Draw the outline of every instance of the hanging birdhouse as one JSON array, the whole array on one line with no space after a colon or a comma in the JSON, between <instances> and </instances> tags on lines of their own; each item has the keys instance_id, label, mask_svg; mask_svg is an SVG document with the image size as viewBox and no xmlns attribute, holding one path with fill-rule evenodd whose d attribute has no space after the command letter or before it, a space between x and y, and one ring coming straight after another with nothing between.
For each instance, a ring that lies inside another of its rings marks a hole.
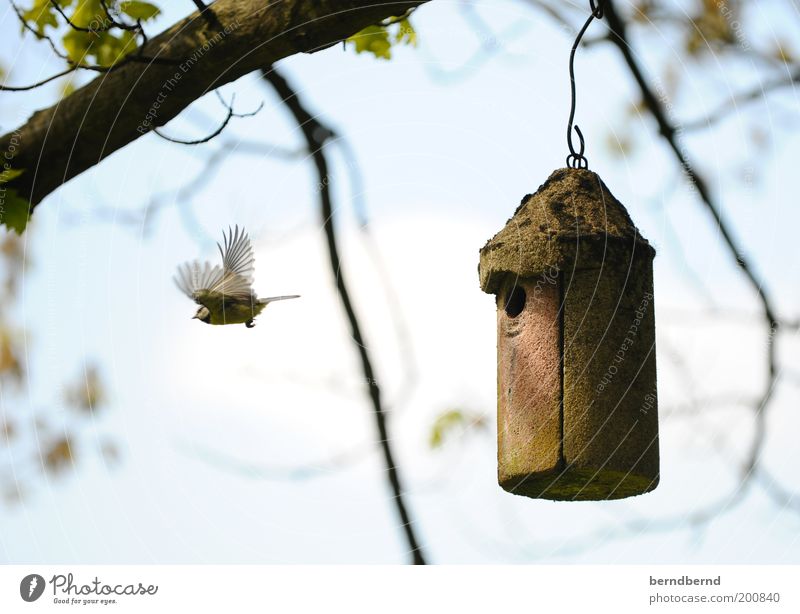
<instances>
[{"instance_id":1,"label":"hanging birdhouse","mask_svg":"<svg viewBox=\"0 0 800 614\"><path fill-rule=\"evenodd\" d=\"M501 487L515 494L555 500L600 500L621 498L652 491L659 482L659 460L652 260L656 252L634 226L626 210L595 173L580 167L556 170L534 195L527 195L511 219L480 251L479 277L482 290L496 295L498 368L498 476Z\"/></svg>"}]
</instances>

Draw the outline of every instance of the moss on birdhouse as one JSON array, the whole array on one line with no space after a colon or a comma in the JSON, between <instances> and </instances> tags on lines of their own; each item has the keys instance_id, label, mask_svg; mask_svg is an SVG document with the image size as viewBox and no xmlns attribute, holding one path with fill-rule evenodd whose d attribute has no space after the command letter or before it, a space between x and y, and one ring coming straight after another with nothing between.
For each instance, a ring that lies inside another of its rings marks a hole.
<instances>
[{"instance_id":1,"label":"moss on birdhouse","mask_svg":"<svg viewBox=\"0 0 800 614\"><path fill-rule=\"evenodd\" d=\"M544 184L534 194L526 196L504 228L493 237L480 251L479 275L481 288L488 293L497 294L507 275L517 278L534 277L553 267L565 270L576 268L591 268L604 261L624 259L632 243L654 256L654 250L638 232L624 207L611 193L597 174L589 170L564 168L553 172Z\"/></svg>"},{"instance_id":2,"label":"moss on birdhouse","mask_svg":"<svg viewBox=\"0 0 800 614\"><path fill-rule=\"evenodd\" d=\"M554 172L535 194L527 196L508 223L480 252L479 272L481 289L497 296L498 374L498 479L503 488L516 494L558 500L594 500L622 498L653 490L659 481L659 463L652 261L656 251L641 236L622 205L594 172L581 169L562 169Z\"/></svg>"}]
</instances>

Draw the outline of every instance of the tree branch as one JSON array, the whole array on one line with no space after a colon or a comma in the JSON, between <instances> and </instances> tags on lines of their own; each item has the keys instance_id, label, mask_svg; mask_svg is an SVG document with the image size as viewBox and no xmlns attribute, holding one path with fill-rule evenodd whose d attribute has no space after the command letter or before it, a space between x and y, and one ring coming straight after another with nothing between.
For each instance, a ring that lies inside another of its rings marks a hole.
<instances>
[{"instance_id":1,"label":"tree branch","mask_svg":"<svg viewBox=\"0 0 800 614\"><path fill-rule=\"evenodd\" d=\"M152 131L161 138L173 143L192 146L207 143L219 136L225 129L229 123L233 118L244 118L251 117L260 112L263 107L263 101L255 111L244 113L235 113L233 106L235 94L232 98L230 104L226 103L217 90L217 95L220 100L227 110L227 115L221 123L213 132L206 136L196 139L187 140L169 136L164 134L156 128Z\"/></svg>"},{"instance_id":2,"label":"tree branch","mask_svg":"<svg viewBox=\"0 0 800 614\"><path fill-rule=\"evenodd\" d=\"M765 291L763 282L758 278L746 259L722 215L720 208L713 197L704 178L697 172L678 142L679 135L678 130L671 122L662 103L647 81L629 42L625 23L619 16L612 1L606 0L606 16L611 32L609 39L619 50L640 90L644 104L654 117L659 127L659 131L670 147L690 183L694 185L703 204L712 217L718 228L725 244L760 300L765 318L771 329L777 329L778 320L771 302Z\"/></svg>"},{"instance_id":3,"label":"tree branch","mask_svg":"<svg viewBox=\"0 0 800 614\"><path fill-rule=\"evenodd\" d=\"M324 125L307 111L291 85L271 67L262 71L264 78L275 90L292 114L302 132L318 173L319 199L331 266L340 300L350 326L353 342L359 353L363 374L372 406L379 437L379 442L386 467L386 475L393 493L392 500L398 513L414 564L426 564L423 552L415 534L413 523L406 506L398 468L395 462L388 432L387 415L381 399L381 392L356 312L349 294L338 250L334 221L334 209L330 184L331 178L324 146L334 136L334 132Z\"/></svg>"},{"instance_id":4,"label":"tree branch","mask_svg":"<svg viewBox=\"0 0 800 614\"><path fill-rule=\"evenodd\" d=\"M193 0L193 2L196 7L198 11L209 24L213 27L221 28L222 26L218 20L214 12L210 7L206 6L203 0Z\"/></svg>"},{"instance_id":5,"label":"tree branch","mask_svg":"<svg viewBox=\"0 0 800 614\"><path fill-rule=\"evenodd\" d=\"M254 3L249 0L218 0L213 6L215 16L224 29L215 28L196 12L147 42L138 52L159 60L178 60L178 65L132 62L97 78L51 107L34 113L26 124L0 138L0 153L13 168L27 171L5 186L35 205L61 185L149 131L170 121L191 103L205 94L248 73L297 53L311 53L328 47L385 18L402 13L428 0L286 0L268 3Z\"/></svg>"},{"instance_id":6,"label":"tree branch","mask_svg":"<svg viewBox=\"0 0 800 614\"><path fill-rule=\"evenodd\" d=\"M740 107L752 102L766 99L767 94L771 91L800 84L800 68L793 68L788 75L761 83L750 89L739 93L721 103L707 116L683 122L682 124L685 131L690 131L704 129L711 127L727 117L730 113L738 111Z\"/></svg>"},{"instance_id":7,"label":"tree branch","mask_svg":"<svg viewBox=\"0 0 800 614\"><path fill-rule=\"evenodd\" d=\"M705 180L696 170L679 142L679 130L672 124L664 105L648 82L627 37L626 24L617 12L613 0L605 0L605 14L611 33L609 40L617 47L640 90L644 104L656 120L660 133L669 146L690 183L694 186L703 204L712 217L720 232L723 242L756 294L761 305L764 320L768 327L767 338L768 351L767 366L767 381L761 397L754 406L755 416L755 429L750 451L742 469L742 480L735 497L744 492L747 483L755 473L759 456L766 434L765 415L767 406L773 395L778 376L775 337L780 325L771 300L766 292L764 283L750 266L722 215L720 207L713 196Z\"/></svg>"}]
</instances>

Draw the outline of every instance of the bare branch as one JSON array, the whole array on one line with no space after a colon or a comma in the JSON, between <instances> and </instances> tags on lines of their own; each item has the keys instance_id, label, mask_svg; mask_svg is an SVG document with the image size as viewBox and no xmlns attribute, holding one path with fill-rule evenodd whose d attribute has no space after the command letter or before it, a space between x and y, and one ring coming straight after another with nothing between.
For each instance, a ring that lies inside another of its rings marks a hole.
<instances>
[{"instance_id":1,"label":"bare branch","mask_svg":"<svg viewBox=\"0 0 800 614\"><path fill-rule=\"evenodd\" d=\"M712 217L720 232L724 244L756 293L761 304L765 319L771 330L778 329L778 320L771 300L766 293L763 281L759 279L746 259L722 215L720 208L710 191L704 178L697 172L678 142L678 130L670 121L662 103L647 81L627 37L626 25L619 16L612 1L606 0L606 14L612 35L610 39L619 50L640 90L645 105L657 121L661 135L667 142L689 181L694 185L703 204ZM770 373L774 372L774 356L771 356Z\"/></svg>"},{"instance_id":2,"label":"bare branch","mask_svg":"<svg viewBox=\"0 0 800 614\"><path fill-rule=\"evenodd\" d=\"M289 466L281 465L271 465L248 461L218 450L198 444L186 444L180 446L190 455L211 465L220 470L252 479L283 481L302 481L329 476L363 460L373 451L372 443L367 442L318 461Z\"/></svg>"},{"instance_id":3,"label":"bare branch","mask_svg":"<svg viewBox=\"0 0 800 614\"><path fill-rule=\"evenodd\" d=\"M96 205L91 213L102 221L111 221L117 224L124 224L136 227L143 235L148 233L159 212L174 203L188 203L198 193L209 184L222 168L222 163L229 159L231 154L246 154L268 156L287 161L296 160L307 155L306 150L295 150L257 141L237 141L223 142L206 160L203 167L192 179L176 190L171 190L153 195L146 205L133 211L122 211L117 207ZM75 222L83 223L82 217Z\"/></svg>"},{"instance_id":4,"label":"bare branch","mask_svg":"<svg viewBox=\"0 0 800 614\"><path fill-rule=\"evenodd\" d=\"M147 37L144 31L141 21L137 19L135 24L127 24L116 19L107 4L106 0L99 0L107 18L112 26L122 30L137 32L143 37L145 44L147 41Z\"/></svg>"},{"instance_id":5,"label":"bare branch","mask_svg":"<svg viewBox=\"0 0 800 614\"><path fill-rule=\"evenodd\" d=\"M251 112L245 113L235 113L233 107L234 97L232 97L230 104L224 101L217 91L217 95L222 103L227 109L227 114L220 126L207 136L196 140L183 140L165 135L157 129L153 129L153 132L163 139L173 143L187 145L196 145L206 143L214 139L222 133L232 118L241 118L252 117L261 111L263 107L263 102L259 105L257 109Z\"/></svg>"},{"instance_id":6,"label":"bare branch","mask_svg":"<svg viewBox=\"0 0 800 614\"><path fill-rule=\"evenodd\" d=\"M19 21L23 29L31 34L38 39L47 41L54 53L60 57L63 57L61 53L58 49L54 41L48 36L46 34L40 33L28 23L22 12L13 0L8 0Z\"/></svg>"},{"instance_id":7,"label":"bare branch","mask_svg":"<svg viewBox=\"0 0 800 614\"><path fill-rule=\"evenodd\" d=\"M73 66L69 68L41 80L25 86L16 86L0 85L0 91L16 92L29 91L35 89L69 74L76 71L79 67Z\"/></svg>"},{"instance_id":8,"label":"bare branch","mask_svg":"<svg viewBox=\"0 0 800 614\"><path fill-rule=\"evenodd\" d=\"M381 398L381 392L357 314L351 299L339 254L335 228L333 199L330 187L331 177L324 148L335 132L323 124L307 111L294 90L282 76L275 71L273 66L263 70L263 77L275 90L294 117L306 141L318 174L320 206L331 266L340 300L351 329L352 339L360 358L363 374L372 406L379 437L379 443L386 468L386 474L394 496L392 500L397 510L415 564L426 564L422 549L417 539L412 521L406 505L398 467L395 462L388 430L386 411Z\"/></svg>"},{"instance_id":9,"label":"bare branch","mask_svg":"<svg viewBox=\"0 0 800 614\"><path fill-rule=\"evenodd\" d=\"M354 213L364 241L364 245L370 256L385 294L394 325L394 330L403 359L404 371L404 380L397 398L393 399L391 405L395 412L405 404L416 388L419 376L419 369L411 340L410 328L402 308L403 302L397 293L392 281L393 277L388 270L381 253L378 242L371 231L365 203L363 182L355 153L346 138L338 134L333 144L339 149L349 173Z\"/></svg>"},{"instance_id":10,"label":"bare branch","mask_svg":"<svg viewBox=\"0 0 800 614\"><path fill-rule=\"evenodd\" d=\"M691 131L709 128L720 122L731 113L739 110L739 108L753 102L766 99L766 95L772 91L800 83L800 67L792 70L788 76L774 79L737 94L722 103L713 111L706 116L682 123L684 131Z\"/></svg>"},{"instance_id":11,"label":"bare branch","mask_svg":"<svg viewBox=\"0 0 800 614\"><path fill-rule=\"evenodd\" d=\"M101 0L102 5L108 18L107 22L96 27L83 27L75 24L60 5L57 0L50 0L50 3L72 29L76 31L95 34L109 31L115 27L118 27L115 21L111 16L107 7L103 1ZM137 29L136 26L131 27L123 25L125 29Z\"/></svg>"}]
</instances>

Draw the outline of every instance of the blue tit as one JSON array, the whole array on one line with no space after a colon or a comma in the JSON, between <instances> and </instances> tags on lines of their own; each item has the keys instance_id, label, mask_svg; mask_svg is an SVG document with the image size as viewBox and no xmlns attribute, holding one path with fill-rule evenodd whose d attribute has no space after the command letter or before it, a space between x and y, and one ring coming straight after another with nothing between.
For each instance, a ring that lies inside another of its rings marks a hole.
<instances>
[{"instance_id":1,"label":"blue tit","mask_svg":"<svg viewBox=\"0 0 800 614\"><path fill-rule=\"evenodd\" d=\"M222 266L195 261L186 263L180 266L174 280L179 289L200 306L193 318L212 325L238 324L244 323L248 328L254 327L254 318L258 316L270 302L298 298L298 295L280 296L259 299L252 288L254 269L254 251L250 240L244 229L240 231L237 224L235 231L230 229L227 235L223 232L223 245L217 244L222 260Z\"/></svg>"}]
</instances>

